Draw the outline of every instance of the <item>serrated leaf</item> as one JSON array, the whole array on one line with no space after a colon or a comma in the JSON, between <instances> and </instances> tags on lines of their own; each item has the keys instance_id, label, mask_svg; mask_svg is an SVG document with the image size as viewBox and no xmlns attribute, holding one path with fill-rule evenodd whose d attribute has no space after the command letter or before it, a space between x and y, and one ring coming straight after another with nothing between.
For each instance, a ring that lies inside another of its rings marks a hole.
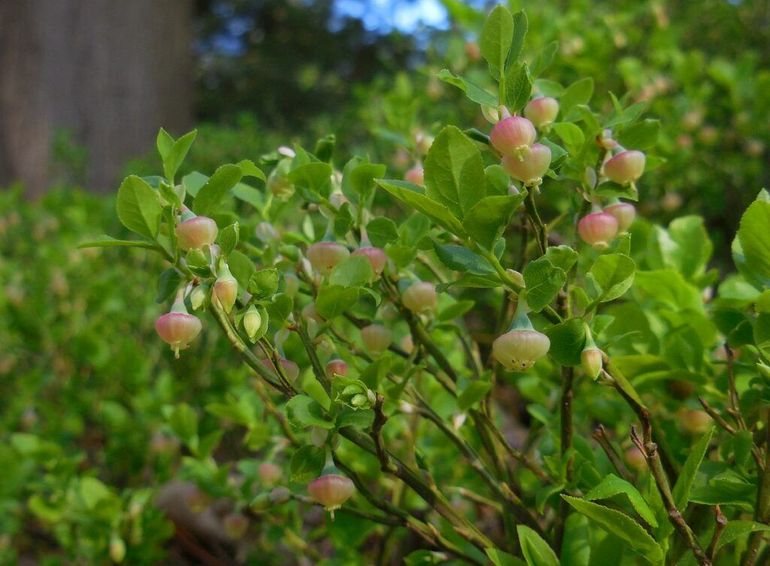
<instances>
[{"instance_id":1,"label":"serrated leaf","mask_svg":"<svg viewBox=\"0 0 770 566\"><path fill-rule=\"evenodd\" d=\"M197 135L197 130L193 130L174 141L172 147L162 157L164 174L171 183L174 177L185 158L191 146L195 140Z\"/></svg>"},{"instance_id":2,"label":"serrated leaf","mask_svg":"<svg viewBox=\"0 0 770 566\"><path fill-rule=\"evenodd\" d=\"M231 272L237 281L240 287L244 289L248 289L251 277L256 271L256 267L252 261L246 255L239 251L233 249L228 258L228 266Z\"/></svg>"},{"instance_id":3,"label":"serrated leaf","mask_svg":"<svg viewBox=\"0 0 770 566\"><path fill-rule=\"evenodd\" d=\"M466 96L471 101L485 106L494 107L498 106L498 101L497 97L475 84L462 77L455 75L447 69L443 69L436 75L439 79L460 89Z\"/></svg>"},{"instance_id":4,"label":"serrated leaf","mask_svg":"<svg viewBox=\"0 0 770 566\"><path fill-rule=\"evenodd\" d=\"M441 131L432 144L424 163L424 173L427 196L437 202L442 204L458 218L462 219L465 213L486 194L486 181L482 156L476 145L460 130L453 126L447 126Z\"/></svg>"},{"instance_id":5,"label":"serrated leaf","mask_svg":"<svg viewBox=\"0 0 770 566\"><path fill-rule=\"evenodd\" d=\"M290 462L291 481L298 483L306 483L320 476L323 470L326 459L326 451L324 447L308 446L302 446L292 454Z\"/></svg>"},{"instance_id":6,"label":"serrated leaf","mask_svg":"<svg viewBox=\"0 0 770 566\"><path fill-rule=\"evenodd\" d=\"M534 261L529 262L524 269L523 274L525 281L527 293L527 303L532 311L538 312L551 303L555 298L560 290L566 282L567 277L565 272L561 268L555 267L546 257L542 257Z\"/></svg>"},{"instance_id":7,"label":"serrated leaf","mask_svg":"<svg viewBox=\"0 0 770 566\"><path fill-rule=\"evenodd\" d=\"M325 286L320 289L315 303L316 309L321 316L326 319L331 319L341 314L353 306L359 298L359 292L358 288L337 286L331 286Z\"/></svg>"},{"instance_id":8,"label":"serrated leaf","mask_svg":"<svg viewBox=\"0 0 770 566\"><path fill-rule=\"evenodd\" d=\"M446 206L432 199L423 192L420 187L404 181L377 179L377 184L386 191L409 206L431 218L438 224L455 235L464 236L464 230L460 222Z\"/></svg>"},{"instance_id":9,"label":"serrated leaf","mask_svg":"<svg viewBox=\"0 0 770 566\"><path fill-rule=\"evenodd\" d=\"M517 533L521 549L528 566L559 566L559 561L556 555L547 542L532 529L524 525L517 525Z\"/></svg>"},{"instance_id":10,"label":"serrated leaf","mask_svg":"<svg viewBox=\"0 0 770 566\"><path fill-rule=\"evenodd\" d=\"M398 240L398 231L395 222L388 218L381 217L371 220L366 226L367 235L374 246L383 248L388 244Z\"/></svg>"},{"instance_id":11,"label":"serrated leaf","mask_svg":"<svg viewBox=\"0 0 770 566\"><path fill-rule=\"evenodd\" d=\"M365 257L358 255L352 255L333 268L328 282L332 285L338 285L344 287L354 287L368 284L372 279L374 275L370 261Z\"/></svg>"},{"instance_id":12,"label":"serrated leaf","mask_svg":"<svg viewBox=\"0 0 770 566\"><path fill-rule=\"evenodd\" d=\"M770 202L762 200L755 200L742 216L738 232L737 239L740 243L740 249L742 256L740 260L744 271L751 276L752 282L757 281L764 287L770 287L770 229ZM737 266L739 262L734 251L734 257Z\"/></svg>"},{"instance_id":13,"label":"serrated leaf","mask_svg":"<svg viewBox=\"0 0 770 566\"><path fill-rule=\"evenodd\" d=\"M237 165L227 164L219 167L200 189L195 196L192 207L193 211L199 215L211 215L216 211L225 195L239 182L242 176L241 168Z\"/></svg>"},{"instance_id":14,"label":"serrated leaf","mask_svg":"<svg viewBox=\"0 0 770 566\"><path fill-rule=\"evenodd\" d=\"M590 501L602 499L607 499L619 495L625 495L635 510L644 521L649 525L653 527L657 527L658 523L653 512L639 491L629 482L613 474L609 474L596 486L589 491L584 497Z\"/></svg>"},{"instance_id":15,"label":"serrated leaf","mask_svg":"<svg viewBox=\"0 0 770 566\"><path fill-rule=\"evenodd\" d=\"M573 318L556 325L544 331L549 338L551 343L549 354L558 364L566 366L578 366L581 362L581 353L584 347L586 336L583 322L581 319Z\"/></svg>"},{"instance_id":16,"label":"serrated leaf","mask_svg":"<svg viewBox=\"0 0 770 566\"><path fill-rule=\"evenodd\" d=\"M480 44L481 54L488 63L493 77L498 78L502 76L511 46L514 29L513 17L506 7L498 4L489 14L484 24L480 38Z\"/></svg>"},{"instance_id":17,"label":"serrated leaf","mask_svg":"<svg viewBox=\"0 0 770 566\"><path fill-rule=\"evenodd\" d=\"M505 75L506 87L506 99L505 103L511 112L515 113L520 112L529 101L531 97L533 82L529 69L526 63L510 66Z\"/></svg>"},{"instance_id":18,"label":"serrated leaf","mask_svg":"<svg viewBox=\"0 0 770 566\"><path fill-rule=\"evenodd\" d=\"M316 426L330 431L335 425L325 417L323 407L312 398L306 395L295 395L286 404L285 408L287 417L289 421L295 428L300 429L312 426Z\"/></svg>"},{"instance_id":19,"label":"serrated leaf","mask_svg":"<svg viewBox=\"0 0 770 566\"><path fill-rule=\"evenodd\" d=\"M589 275L602 291L597 298L600 302L606 302L619 298L630 288L633 283L635 274L635 264L631 258L622 254L607 254L599 257L591 268Z\"/></svg>"},{"instance_id":20,"label":"serrated leaf","mask_svg":"<svg viewBox=\"0 0 770 566\"><path fill-rule=\"evenodd\" d=\"M569 503L575 510L584 515L608 532L622 539L633 549L652 564L662 564L664 560L664 554L662 548L649 534L646 530L629 516L613 509L574 497L562 495L563 499Z\"/></svg>"},{"instance_id":21,"label":"serrated leaf","mask_svg":"<svg viewBox=\"0 0 770 566\"><path fill-rule=\"evenodd\" d=\"M502 195L487 196L480 200L468 211L463 220L463 226L469 236L486 249L491 250L495 242L502 234L509 223L512 215L524 200L526 194Z\"/></svg>"},{"instance_id":22,"label":"serrated leaf","mask_svg":"<svg viewBox=\"0 0 770 566\"><path fill-rule=\"evenodd\" d=\"M566 272L568 272L577 261L578 257L578 253L574 249L569 246L563 245L551 246L546 250L545 258L555 266L560 268Z\"/></svg>"},{"instance_id":23,"label":"serrated leaf","mask_svg":"<svg viewBox=\"0 0 770 566\"><path fill-rule=\"evenodd\" d=\"M143 180L139 176L131 175L125 179L118 190L117 201L117 213L120 220L126 228L140 235L153 239L157 237L160 225L162 210L157 193Z\"/></svg>"},{"instance_id":24,"label":"serrated leaf","mask_svg":"<svg viewBox=\"0 0 770 566\"><path fill-rule=\"evenodd\" d=\"M492 275L496 272L483 257L464 247L450 244L442 245L434 243L434 248L439 259L448 267L456 271L471 273L477 275L488 276Z\"/></svg>"}]
</instances>

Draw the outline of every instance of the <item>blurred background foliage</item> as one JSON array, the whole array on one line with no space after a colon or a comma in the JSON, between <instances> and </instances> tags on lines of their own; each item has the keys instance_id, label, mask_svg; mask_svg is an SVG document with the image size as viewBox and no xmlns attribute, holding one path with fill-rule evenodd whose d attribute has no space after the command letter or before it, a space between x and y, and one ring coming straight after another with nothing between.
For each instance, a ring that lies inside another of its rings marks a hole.
<instances>
[{"instance_id":1,"label":"blurred background foliage","mask_svg":"<svg viewBox=\"0 0 770 566\"><path fill-rule=\"evenodd\" d=\"M152 323L163 307L148 302L147 272L159 270L151 256L129 251L75 250L85 233L120 234L112 196L95 196L82 191L89 151L63 130L53 144L51 192L35 202L25 201L20 187L0 192L0 452L0 562L13 563L21 557L50 564L103 562L106 551L128 541L127 564L152 563L195 553L178 532L171 547L172 527L148 501L150 492L171 481L190 447L181 446L184 414L174 412L185 401L201 406L220 401L225 394L251 391L245 373L219 355L213 335L194 344L195 352L176 363L155 336ZM403 10L421 14L425 1L198 0L195 5L196 107L198 138L182 173L197 170L210 174L218 164L258 157L295 141L308 147L331 131L337 136L338 165L355 152L388 164L392 178L412 166L421 156L420 141L448 123L488 130L489 126L455 88L437 79L442 67L490 86L474 40L490 2L444 1L434 6L431 18L398 23L388 16ZM730 270L729 245L743 209L770 180L770 1L578 0L509 3L513 9L526 8L530 24L527 57L558 40L558 53L546 76L565 84L589 75L596 81L594 105L610 107L609 92L649 104L648 116L660 118L662 129L656 153L665 160L643 178L640 212L664 224L683 213L701 213L715 250L713 264L724 273ZM159 164L148 142L147 157L139 156L125 167L136 174L155 174ZM258 482L247 447L233 457L243 483ZM269 434L259 414L248 417L255 451ZM349 536L344 512L332 532L332 543L342 549ZM218 430L215 406L198 424L202 434ZM197 471L188 461L183 477L194 480ZM302 541L289 538L281 548L300 548Z\"/></svg>"}]
</instances>

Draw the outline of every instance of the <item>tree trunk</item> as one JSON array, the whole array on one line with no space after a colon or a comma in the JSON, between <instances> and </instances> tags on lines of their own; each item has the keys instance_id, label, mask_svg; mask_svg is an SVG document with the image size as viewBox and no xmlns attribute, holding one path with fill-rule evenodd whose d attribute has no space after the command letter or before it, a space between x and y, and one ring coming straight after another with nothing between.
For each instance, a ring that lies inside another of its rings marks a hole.
<instances>
[{"instance_id":1,"label":"tree trunk","mask_svg":"<svg viewBox=\"0 0 770 566\"><path fill-rule=\"evenodd\" d=\"M161 126L178 133L189 127L192 118L193 80L191 53L192 29L192 0L0 0L0 187L18 180L24 184L27 194L34 196L43 193L51 182L55 183L53 141L58 132L66 132L72 141L87 151L87 164L83 180L91 190L112 191L127 160L142 155L152 148L157 129Z\"/></svg>"}]
</instances>

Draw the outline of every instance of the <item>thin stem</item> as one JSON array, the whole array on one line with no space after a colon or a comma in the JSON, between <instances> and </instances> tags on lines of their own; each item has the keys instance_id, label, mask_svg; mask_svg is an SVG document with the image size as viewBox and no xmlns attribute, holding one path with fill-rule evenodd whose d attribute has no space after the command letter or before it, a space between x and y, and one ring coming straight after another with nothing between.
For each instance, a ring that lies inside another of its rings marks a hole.
<instances>
[{"instance_id":1,"label":"thin stem","mask_svg":"<svg viewBox=\"0 0 770 566\"><path fill-rule=\"evenodd\" d=\"M754 516L755 520L767 524L770 520L770 408L764 408L765 429L764 450L764 470L758 469L758 473L760 473L760 480L757 492L757 502ZM749 540L749 544L742 563L743 566L752 566L757 563L758 552L764 537L764 531L755 531L751 536Z\"/></svg>"},{"instance_id":2,"label":"thin stem","mask_svg":"<svg viewBox=\"0 0 770 566\"><path fill-rule=\"evenodd\" d=\"M635 479L623 462L622 459L614 446L609 439L603 426L600 425L594 430L593 437L604 451L613 466L620 476L632 484Z\"/></svg>"},{"instance_id":3,"label":"thin stem","mask_svg":"<svg viewBox=\"0 0 770 566\"><path fill-rule=\"evenodd\" d=\"M727 360L728 387L729 399L729 407L728 411L735 421L739 429L743 430L747 430L746 424L740 411L739 397L737 392L734 368L734 352L726 341L724 347Z\"/></svg>"},{"instance_id":4,"label":"thin stem","mask_svg":"<svg viewBox=\"0 0 770 566\"><path fill-rule=\"evenodd\" d=\"M574 393L573 389L574 377L574 367L563 366L562 373L561 413L561 431L560 438L562 459L568 457L566 468L566 481L568 485L572 481L573 471L573 457L568 455L572 449L573 430L572 404ZM565 524L571 508L567 500L561 498L558 520L556 528L555 541L556 551L560 552L563 540Z\"/></svg>"},{"instance_id":5,"label":"thin stem","mask_svg":"<svg viewBox=\"0 0 770 566\"><path fill-rule=\"evenodd\" d=\"M716 505L714 509L715 515L715 529L711 540L706 552L710 560L714 561L717 549L718 542L728 522L727 519L721 511L719 505Z\"/></svg>"},{"instance_id":6,"label":"thin stem","mask_svg":"<svg viewBox=\"0 0 770 566\"><path fill-rule=\"evenodd\" d=\"M529 191L525 199L525 205L529 219L533 226L535 231L537 240L541 255L545 253L548 246L547 235L547 229L539 214L534 196L535 191L534 189Z\"/></svg>"}]
</instances>

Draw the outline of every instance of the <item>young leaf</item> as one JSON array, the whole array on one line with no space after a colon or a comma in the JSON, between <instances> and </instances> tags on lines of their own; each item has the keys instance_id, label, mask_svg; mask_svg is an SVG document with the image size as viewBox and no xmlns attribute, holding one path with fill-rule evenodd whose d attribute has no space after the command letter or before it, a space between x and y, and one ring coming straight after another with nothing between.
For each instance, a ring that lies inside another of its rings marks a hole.
<instances>
[{"instance_id":1,"label":"young leaf","mask_svg":"<svg viewBox=\"0 0 770 566\"><path fill-rule=\"evenodd\" d=\"M329 430L334 427L334 423L326 419L322 406L310 397L305 395L295 395L286 404L285 408L287 417L292 426L299 429L315 426Z\"/></svg>"},{"instance_id":2,"label":"young leaf","mask_svg":"<svg viewBox=\"0 0 770 566\"><path fill-rule=\"evenodd\" d=\"M251 277L256 272L256 268L254 264L246 255L239 251L233 249L228 258L228 265L231 272L237 281L240 287L244 289L248 288Z\"/></svg>"},{"instance_id":3,"label":"young leaf","mask_svg":"<svg viewBox=\"0 0 770 566\"><path fill-rule=\"evenodd\" d=\"M237 165L227 164L219 167L200 189L197 193L194 199L192 208L195 213L201 215L210 215L216 211L222 199L240 180L242 176L242 169Z\"/></svg>"},{"instance_id":4,"label":"young leaf","mask_svg":"<svg viewBox=\"0 0 770 566\"><path fill-rule=\"evenodd\" d=\"M404 181L377 179L376 182L379 186L392 195L403 202L432 219L441 226L457 236L464 237L465 233L460 221L454 215L446 206L425 195L417 186Z\"/></svg>"},{"instance_id":5,"label":"young leaf","mask_svg":"<svg viewBox=\"0 0 770 566\"><path fill-rule=\"evenodd\" d=\"M768 227L770 223L770 202L758 199L753 202L742 216L737 239L740 243L743 259L743 268L764 287L770 287L770 231Z\"/></svg>"},{"instance_id":6,"label":"young leaf","mask_svg":"<svg viewBox=\"0 0 770 566\"><path fill-rule=\"evenodd\" d=\"M107 235L103 235L91 240L80 243L77 247L80 249L86 248L109 247L132 247L148 249L160 251L158 245L148 241L132 240L119 240Z\"/></svg>"},{"instance_id":7,"label":"young leaf","mask_svg":"<svg viewBox=\"0 0 770 566\"><path fill-rule=\"evenodd\" d=\"M680 473L672 491L673 496L677 509L683 512L689 500L691 490L695 480L696 475L706 453L712 436L714 431L713 426L707 433L703 435L695 445L690 449L688 457Z\"/></svg>"},{"instance_id":8,"label":"young leaf","mask_svg":"<svg viewBox=\"0 0 770 566\"><path fill-rule=\"evenodd\" d=\"M523 109L530 99L532 90L533 82L529 69L526 63L518 65L511 65L506 72L505 76L506 86L506 98L505 103L511 112L515 113Z\"/></svg>"},{"instance_id":9,"label":"young leaf","mask_svg":"<svg viewBox=\"0 0 770 566\"><path fill-rule=\"evenodd\" d=\"M353 287L368 284L372 279L374 275L370 261L366 257L360 256L350 256L335 267L330 274L329 283L333 285L338 285L344 287Z\"/></svg>"},{"instance_id":10,"label":"young leaf","mask_svg":"<svg viewBox=\"0 0 770 566\"><path fill-rule=\"evenodd\" d=\"M584 134L580 128L574 124L569 122L559 122L552 125L557 135L561 138L568 150L572 155L579 153L580 150L585 140Z\"/></svg>"},{"instance_id":11,"label":"young leaf","mask_svg":"<svg viewBox=\"0 0 770 566\"><path fill-rule=\"evenodd\" d=\"M525 38L528 30L528 21L525 13L522 9L513 14L513 18L514 30L509 53L507 59L506 67L512 63L516 62L519 58L523 47Z\"/></svg>"},{"instance_id":12,"label":"young leaf","mask_svg":"<svg viewBox=\"0 0 770 566\"><path fill-rule=\"evenodd\" d=\"M649 525L653 527L657 527L658 523L652 510L637 489L629 482L613 474L608 474L598 485L593 488L585 495L585 499L590 501L602 499L607 499L620 494L625 495L640 517Z\"/></svg>"},{"instance_id":13,"label":"young leaf","mask_svg":"<svg viewBox=\"0 0 770 566\"><path fill-rule=\"evenodd\" d=\"M480 39L481 54L488 62L492 76L497 79L502 77L504 69L512 43L514 28L513 18L510 12L505 6L498 4L489 14L484 24Z\"/></svg>"},{"instance_id":14,"label":"young leaf","mask_svg":"<svg viewBox=\"0 0 770 566\"><path fill-rule=\"evenodd\" d=\"M151 239L155 239L159 231L162 208L159 201L158 193L151 188L144 180L137 176L131 175L124 180L119 189L117 197L117 215L125 227L140 235Z\"/></svg>"},{"instance_id":15,"label":"young leaf","mask_svg":"<svg viewBox=\"0 0 770 566\"><path fill-rule=\"evenodd\" d=\"M512 214L521 204L525 197L524 193L516 195L498 195L485 197L477 202L466 214L463 220L463 225L468 235L480 245L490 250L509 224Z\"/></svg>"},{"instance_id":16,"label":"young leaf","mask_svg":"<svg viewBox=\"0 0 770 566\"><path fill-rule=\"evenodd\" d=\"M441 80L456 87L465 93L466 97L473 102L483 105L492 107L496 107L498 103L497 97L475 84L462 77L455 75L447 69L442 69L436 76Z\"/></svg>"},{"instance_id":17,"label":"young leaf","mask_svg":"<svg viewBox=\"0 0 770 566\"><path fill-rule=\"evenodd\" d=\"M656 145L659 136L660 128L660 121L656 119L646 119L625 129L617 136L618 142L625 147L642 150L650 148Z\"/></svg>"},{"instance_id":18,"label":"young leaf","mask_svg":"<svg viewBox=\"0 0 770 566\"><path fill-rule=\"evenodd\" d=\"M512 555L498 549L489 547L485 549L485 553L494 566L526 566L526 563L520 559Z\"/></svg>"},{"instance_id":19,"label":"young leaf","mask_svg":"<svg viewBox=\"0 0 770 566\"><path fill-rule=\"evenodd\" d=\"M162 156L164 173L169 182L173 182L173 179L186 156L197 135L197 130L193 130L174 141L172 146L166 154Z\"/></svg>"},{"instance_id":20,"label":"young leaf","mask_svg":"<svg viewBox=\"0 0 770 566\"><path fill-rule=\"evenodd\" d=\"M559 47L558 41L553 41L545 46L535 57L531 65L531 72L533 77L540 77L545 70L552 64L555 55ZM549 94L544 91L542 93L547 96L554 96L553 94ZM558 95L561 96L562 92Z\"/></svg>"},{"instance_id":21,"label":"young leaf","mask_svg":"<svg viewBox=\"0 0 770 566\"><path fill-rule=\"evenodd\" d=\"M529 262L524 269L523 274L525 280L527 292L527 303L533 312L538 312L552 302L565 283L567 278L566 273L561 269L554 266L546 257L542 257L534 261Z\"/></svg>"},{"instance_id":22,"label":"young leaf","mask_svg":"<svg viewBox=\"0 0 770 566\"><path fill-rule=\"evenodd\" d=\"M476 145L455 126L447 126L437 136L429 151L424 165L426 193L431 199L444 205L457 217L462 219L465 213L486 194L486 181L482 156Z\"/></svg>"},{"instance_id":23,"label":"young leaf","mask_svg":"<svg viewBox=\"0 0 770 566\"><path fill-rule=\"evenodd\" d=\"M664 560L664 554L661 547L643 527L626 514L613 509L574 497L562 495L563 499L569 503L574 509L584 515L607 531L622 539L633 549L652 564L662 564Z\"/></svg>"},{"instance_id":24,"label":"young leaf","mask_svg":"<svg viewBox=\"0 0 770 566\"><path fill-rule=\"evenodd\" d=\"M524 525L517 525L517 531L520 547L528 566L559 566L559 561L556 555L547 542L532 529Z\"/></svg>"},{"instance_id":25,"label":"young leaf","mask_svg":"<svg viewBox=\"0 0 770 566\"><path fill-rule=\"evenodd\" d=\"M598 285L601 290L598 300L602 302L610 301L620 297L633 285L635 270L635 262L629 257L622 254L607 254L599 257L592 267L589 273L589 277Z\"/></svg>"},{"instance_id":26,"label":"young leaf","mask_svg":"<svg viewBox=\"0 0 770 566\"><path fill-rule=\"evenodd\" d=\"M560 100L560 114L565 117L569 115L569 111L574 107L578 105L587 104L590 100L593 93L594 83L592 78L588 77L580 79L569 85Z\"/></svg>"},{"instance_id":27,"label":"young leaf","mask_svg":"<svg viewBox=\"0 0 770 566\"><path fill-rule=\"evenodd\" d=\"M156 145L157 149L162 161L166 159L174 144L174 139L165 129L161 127L158 132L156 139Z\"/></svg>"}]
</instances>

